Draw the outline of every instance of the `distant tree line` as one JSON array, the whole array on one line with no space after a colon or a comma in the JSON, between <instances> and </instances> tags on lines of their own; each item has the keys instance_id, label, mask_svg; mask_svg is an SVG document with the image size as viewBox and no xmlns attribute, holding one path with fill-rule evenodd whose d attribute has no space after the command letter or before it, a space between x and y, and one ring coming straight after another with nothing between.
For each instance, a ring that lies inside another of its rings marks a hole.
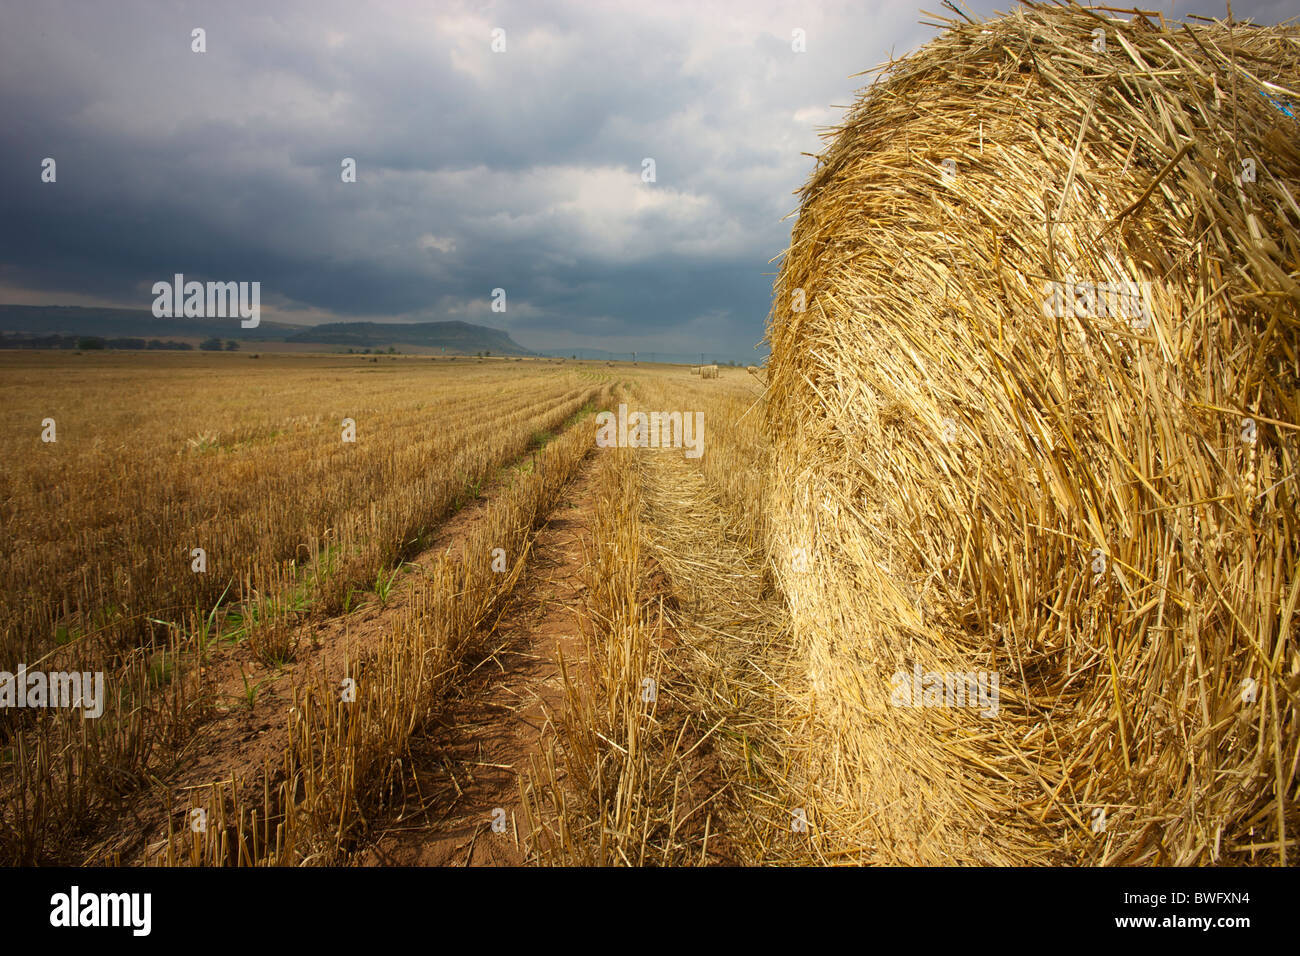
<instances>
[{"instance_id":1,"label":"distant tree line","mask_svg":"<svg viewBox=\"0 0 1300 956\"><path fill-rule=\"evenodd\" d=\"M113 349L126 350L193 350L193 345L180 341L124 337L120 338L107 338L95 336L76 336L55 334L42 336L0 334L0 348L15 349L62 349L91 350Z\"/></svg>"},{"instance_id":2,"label":"distant tree line","mask_svg":"<svg viewBox=\"0 0 1300 956\"><path fill-rule=\"evenodd\" d=\"M228 340L224 344L220 338L216 337L212 337L201 342L199 346L200 350L211 351L235 351L239 349L239 343L234 340Z\"/></svg>"}]
</instances>

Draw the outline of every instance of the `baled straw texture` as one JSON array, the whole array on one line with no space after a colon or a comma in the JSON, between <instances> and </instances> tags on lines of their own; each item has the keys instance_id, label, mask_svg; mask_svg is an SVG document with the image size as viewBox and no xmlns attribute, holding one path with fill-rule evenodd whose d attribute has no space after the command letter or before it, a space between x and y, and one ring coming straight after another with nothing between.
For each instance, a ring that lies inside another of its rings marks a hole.
<instances>
[{"instance_id":1,"label":"baled straw texture","mask_svg":"<svg viewBox=\"0 0 1300 956\"><path fill-rule=\"evenodd\" d=\"M798 221L779 273L769 326L772 552L816 686L825 768L839 834L865 858L918 863L1063 862L1112 864L1295 862L1299 599L1297 514L1300 165L1300 33L1288 29L1030 4L988 22L958 23L880 76L850 110L803 191ZM996 717L965 706L899 706L891 677L924 672L997 672L1000 694Z\"/></svg>"}]
</instances>

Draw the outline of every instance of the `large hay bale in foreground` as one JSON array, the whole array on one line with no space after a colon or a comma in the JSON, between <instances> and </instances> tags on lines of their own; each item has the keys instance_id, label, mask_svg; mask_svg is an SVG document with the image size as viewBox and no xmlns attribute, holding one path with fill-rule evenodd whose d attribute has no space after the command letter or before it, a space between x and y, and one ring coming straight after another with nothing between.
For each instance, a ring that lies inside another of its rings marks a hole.
<instances>
[{"instance_id":1,"label":"large hay bale in foreground","mask_svg":"<svg viewBox=\"0 0 1300 956\"><path fill-rule=\"evenodd\" d=\"M1300 206L1300 42L1294 29L1112 17L1080 8L1029 6L1005 17L950 29L876 80L851 109L812 174L777 282L769 330L772 556L810 666L830 798L821 824L873 857L911 862L1244 863L1295 859L1300 528L1297 523ZM982 675L991 706L965 707L943 674Z\"/></svg>"}]
</instances>

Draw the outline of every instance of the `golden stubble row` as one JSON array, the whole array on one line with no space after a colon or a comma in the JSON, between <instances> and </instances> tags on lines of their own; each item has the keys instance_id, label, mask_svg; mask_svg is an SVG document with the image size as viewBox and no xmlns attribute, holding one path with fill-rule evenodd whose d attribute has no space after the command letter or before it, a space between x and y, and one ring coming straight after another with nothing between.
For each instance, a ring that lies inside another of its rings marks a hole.
<instances>
[{"instance_id":1,"label":"golden stubble row","mask_svg":"<svg viewBox=\"0 0 1300 956\"><path fill-rule=\"evenodd\" d=\"M230 388L246 376L216 365L162 369L164 385L209 378L207 393L229 422L243 422L244 444L197 451L188 441L153 468L135 446L195 428L214 412L201 402L176 409L189 417L180 427L152 418L150 391L124 392L123 372L113 361L69 376L63 385L75 396L90 388L93 400L78 398L57 413L73 424L77 400L86 412L98 403L126 436L117 445L122 476L102 497L119 505L132 496L136 513L108 529L87 516L81 538L54 542L81 563L81 574L64 576L62 607L80 600L98 608L134 599L157 624L141 633L123 615L88 633L56 628L52 640L38 641L10 617L3 620L11 656L31 666L105 671L110 692L104 715L96 720L56 710L5 713L3 726L10 745L0 772L0 849L9 860L33 862L66 852L68 833L93 831L95 817L142 787L206 716L212 703L199 666L228 640L248 639L263 660L291 658L298 625L313 616L337 612L351 590L367 591L377 572L420 547L424 532L472 494L491 473L563 425L599 394L595 376L534 369L531 376L491 368L430 369L400 362L383 374L319 368L320 359L270 368L272 381L252 377L265 402L229 398ZM169 520L192 520L200 504L251 493L231 477L243 474L262 497L260 510L224 509L207 516L216 540L249 541L264 557L230 580L190 572L189 554L179 553L181 573L133 591L105 572L98 588L83 589L91 563L111 568L114 555L147 556L150 534ZM317 405L355 403L373 414L357 413L358 442L344 446L335 430L303 412L313 388ZM12 538L44 516L13 508L15 487L45 488L44 482L9 472L5 533ZM165 588L218 586L227 605L217 609L198 599L188 607L168 607ZM49 566L38 550L15 546L3 571L11 578ZM102 440L91 447L59 449L86 468L107 457ZM302 480L304 469L334 457L340 468L318 470L315 486ZM327 520L303 518L306 513L350 505ZM58 492L92 512L94 500L64 490ZM204 500L185 492L201 481L215 496ZM173 489L159 474L183 474L192 480ZM5 593L30 624L41 616ZM319 447L328 432L343 449ZM162 498L151 506L144 499L149 488ZM291 556L274 562L277 547ZM121 412L135 402L135 417Z\"/></svg>"},{"instance_id":2,"label":"golden stubble row","mask_svg":"<svg viewBox=\"0 0 1300 956\"><path fill-rule=\"evenodd\" d=\"M289 715L287 745L279 765L263 768L251 785L241 787L215 780L201 809L217 824L199 833L177 825L162 858L170 864L213 865L290 865L342 863L367 833L367 821L386 807L403 780L408 739L440 706L442 690L457 680L474 647L485 641L529 561L534 536L593 447L592 419L585 415L535 457L533 469L499 493L451 553L439 556L415 584L414 598L376 648L348 659L343 675L353 680L354 699L344 700L336 681L297 687ZM492 552L500 548L508 560L504 572L492 568Z\"/></svg>"},{"instance_id":3,"label":"golden stubble row","mask_svg":"<svg viewBox=\"0 0 1300 956\"><path fill-rule=\"evenodd\" d=\"M0 527L6 558L0 566L0 660L14 664L89 636L117 650L158 631L149 618L175 620L197 606L206 611L222 598L234 604L282 577L288 567L357 565L356 574L373 572L441 516L459 495L470 495L487 470L522 451L533 433L552 429L590 398L590 383L546 367L518 370L397 361L389 366L262 359L232 367L238 356L207 365L136 369L130 378L117 364L11 373L3 381L8 403L0 443L7 466L0 474ZM39 423L48 416L57 422L57 443L41 443ZM356 442L344 442L344 418L355 422ZM203 548L206 571L196 574L194 548Z\"/></svg>"}]
</instances>

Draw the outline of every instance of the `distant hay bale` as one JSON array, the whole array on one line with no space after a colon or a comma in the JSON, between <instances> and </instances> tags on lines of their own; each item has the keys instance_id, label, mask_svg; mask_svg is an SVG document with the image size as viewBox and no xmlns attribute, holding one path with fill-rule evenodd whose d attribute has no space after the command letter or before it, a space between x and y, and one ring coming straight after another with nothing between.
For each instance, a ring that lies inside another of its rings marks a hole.
<instances>
[{"instance_id":1,"label":"distant hay bale","mask_svg":"<svg viewBox=\"0 0 1300 956\"><path fill-rule=\"evenodd\" d=\"M718 365L704 365L706 366L701 366L700 373L702 379L718 378Z\"/></svg>"},{"instance_id":2,"label":"distant hay bale","mask_svg":"<svg viewBox=\"0 0 1300 956\"><path fill-rule=\"evenodd\" d=\"M699 366L695 366L691 368L691 374L695 375L699 375L701 367Z\"/></svg>"},{"instance_id":3,"label":"distant hay bale","mask_svg":"<svg viewBox=\"0 0 1300 956\"><path fill-rule=\"evenodd\" d=\"M867 854L903 862L1188 864L1296 861L1300 819L1295 808L1300 608L1300 373L1300 249L1300 33L1290 28L1168 21L1032 3L1005 17L950 28L876 80L845 116L802 193L800 214L776 283L769 325L771 553L813 681L832 828ZM954 687L981 673L1000 682L988 716L951 698Z\"/></svg>"}]
</instances>

